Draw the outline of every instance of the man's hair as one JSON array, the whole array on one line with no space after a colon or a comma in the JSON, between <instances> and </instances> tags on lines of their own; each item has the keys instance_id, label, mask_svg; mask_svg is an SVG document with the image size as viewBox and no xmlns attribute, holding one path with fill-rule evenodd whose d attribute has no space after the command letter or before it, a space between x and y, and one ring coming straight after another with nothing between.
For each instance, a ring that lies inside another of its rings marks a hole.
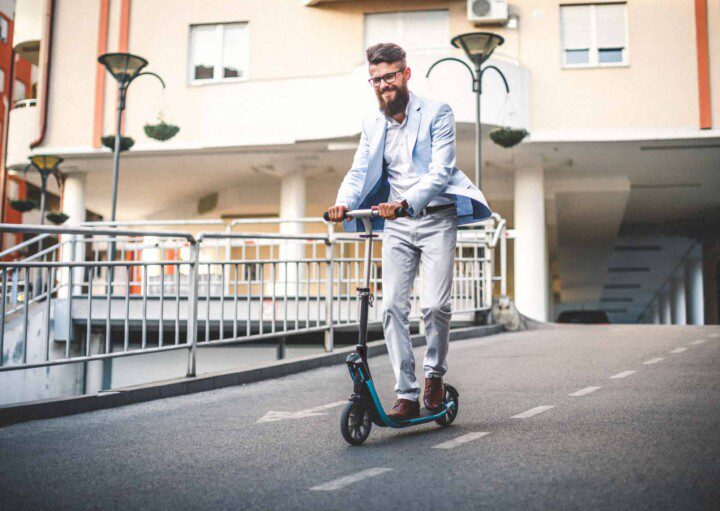
<instances>
[{"instance_id":1,"label":"man's hair","mask_svg":"<svg viewBox=\"0 0 720 511\"><path fill-rule=\"evenodd\" d=\"M400 62L403 68L406 66L406 52L399 46L393 43L380 43L369 47L366 51L367 59L370 64L388 63L389 64Z\"/></svg>"}]
</instances>

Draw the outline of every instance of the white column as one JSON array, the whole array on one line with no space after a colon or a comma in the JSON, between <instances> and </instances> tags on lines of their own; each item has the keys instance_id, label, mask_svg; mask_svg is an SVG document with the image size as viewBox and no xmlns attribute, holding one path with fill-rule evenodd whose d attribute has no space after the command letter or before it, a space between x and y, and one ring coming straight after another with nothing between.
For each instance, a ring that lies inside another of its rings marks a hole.
<instances>
[{"instance_id":1,"label":"white column","mask_svg":"<svg viewBox=\"0 0 720 511\"><path fill-rule=\"evenodd\" d=\"M671 307L672 323L678 325L685 325L686 323L685 283L683 275L671 279Z\"/></svg>"},{"instance_id":2,"label":"white column","mask_svg":"<svg viewBox=\"0 0 720 511\"><path fill-rule=\"evenodd\" d=\"M650 307L649 315L651 324L661 324L660 316L660 312L659 303L658 299L654 299Z\"/></svg>"},{"instance_id":3,"label":"white column","mask_svg":"<svg viewBox=\"0 0 720 511\"><path fill-rule=\"evenodd\" d=\"M301 218L305 216L306 200L306 177L302 173L294 172L282 176L280 187L280 218ZM288 289L288 294L292 295L298 293L298 277L295 264L288 264L286 273L283 264L278 269L278 281L280 285L275 287L277 294L284 293L284 283L287 276ZM304 257L304 242L285 242L280 245L280 259L293 261ZM304 223L282 223L279 231L284 234L300 234L304 232ZM300 276L306 274L302 264L299 264Z\"/></svg>"},{"instance_id":4,"label":"white column","mask_svg":"<svg viewBox=\"0 0 720 511\"><path fill-rule=\"evenodd\" d=\"M72 173L67 175L65 181L63 189L63 212L69 217L64 226L76 225L85 221L86 217L85 194L86 190L85 183L85 174L81 173ZM80 243L75 243L74 252L72 241L74 237L73 235L64 234L59 238L62 245L61 258L63 262L84 260L85 248L84 244ZM58 294L63 297L67 297L67 290L66 286L69 279L69 272L64 268L61 273L61 288ZM76 268L73 275L74 282L77 283L82 278L83 272L83 268Z\"/></svg>"},{"instance_id":5,"label":"white column","mask_svg":"<svg viewBox=\"0 0 720 511\"><path fill-rule=\"evenodd\" d=\"M686 262L687 302L688 324L697 325L704 325L704 292L703 283L702 258L689 258Z\"/></svg>"},{"instance_id":6,"label":"white column","mask_svg":"<svg viewBox=\"0 0 720 511\"><path fill-rule=\"evenodd\" d=\"M661 323L667 325L671 324L672 320L671 318L671 314L670 297L669 292L666 288L665 290L661 291L658 298L659 302L659 308Z\"/></svg>"},{"instance_id":7,"label":"white column","mask_svg":"<svg viewBox=\"0 0 720 511\"><path fill-rule=\"evenodd\" d=\"M514 266L515 300L518 311L534 320L547 321L548 317L549 287L544 194L544 172L542 167L533 166L515 169L514 209L514 228L516 232L514 243Z\"/></svg>"}]
</instances>

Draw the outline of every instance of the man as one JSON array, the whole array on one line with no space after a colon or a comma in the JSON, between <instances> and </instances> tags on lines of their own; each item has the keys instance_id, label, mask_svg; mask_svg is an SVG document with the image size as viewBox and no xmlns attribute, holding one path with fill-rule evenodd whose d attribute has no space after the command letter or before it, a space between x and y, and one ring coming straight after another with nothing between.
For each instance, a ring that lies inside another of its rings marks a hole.
<instances>
[{"instance_id":1,"label":"man","mask_svg":"<svg viewBox=\"0 0 720 511\"><path fill-rule=\"evenodd\" d=\"M377 206L380 217L374 223L374 229L384 229L382 253L383 275L383 328L396 379L397 402L387 415L400 421L419 415L419 386L415 374L415 364L409 329L410 294L419 264L423 266L423 295L421 304L427 342L424 364L425 381L424 404L430 411L441 408L444 398L442 378L446 372L451 312L451 294L457 226L489 217L491 213L482 193L455 165L455 132L453 112L447 104L416 96L407 89L412 70L406 65L406 53L396 44L384 43L367 48L370 79L379 103L379 110L366 117L352 167L341 184L335 206L328 209L330 220L337 222L343 220L345 211ZM362 230L361 225L352 220L345 223L346 231ZM407 209L409 217L396 218L395 212L400 206Z\"/></svg>"}]
</instances>

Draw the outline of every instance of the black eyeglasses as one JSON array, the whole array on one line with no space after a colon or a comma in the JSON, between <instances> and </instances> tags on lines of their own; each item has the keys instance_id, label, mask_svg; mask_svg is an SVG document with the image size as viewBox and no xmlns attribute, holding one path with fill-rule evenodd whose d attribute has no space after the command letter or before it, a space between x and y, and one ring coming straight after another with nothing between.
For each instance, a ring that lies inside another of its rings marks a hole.
<instances>
[{"instance_id":1,"label":"black eyeglasses","mask_svg":"<svg viewBox=\"0 0 720 511\"><path fill-rule=\"evenodd\" d=\"M369 78L368 83L374 87L378 88L383 80L387 84L391 84L395 82L397 73L404 72L405 69L401 69L394 72L379 77Z\"/></svg>"}]
</instances>

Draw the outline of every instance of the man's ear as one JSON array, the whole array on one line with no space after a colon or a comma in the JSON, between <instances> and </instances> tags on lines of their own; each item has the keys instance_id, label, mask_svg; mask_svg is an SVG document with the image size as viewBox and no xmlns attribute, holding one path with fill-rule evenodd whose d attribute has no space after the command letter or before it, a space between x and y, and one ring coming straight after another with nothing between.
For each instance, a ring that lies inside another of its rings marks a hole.
<instances>
[{"instance_id":1,"label":"man's ear","mask_svg":"<svg viewBox=\"0 0 720 511\"><path fill-rule=\"evenodd\" d=\"M410 67L406 67L404 71L404 77L407 82L411 77L412 72Z\"/></svg>"}]
</instances>

